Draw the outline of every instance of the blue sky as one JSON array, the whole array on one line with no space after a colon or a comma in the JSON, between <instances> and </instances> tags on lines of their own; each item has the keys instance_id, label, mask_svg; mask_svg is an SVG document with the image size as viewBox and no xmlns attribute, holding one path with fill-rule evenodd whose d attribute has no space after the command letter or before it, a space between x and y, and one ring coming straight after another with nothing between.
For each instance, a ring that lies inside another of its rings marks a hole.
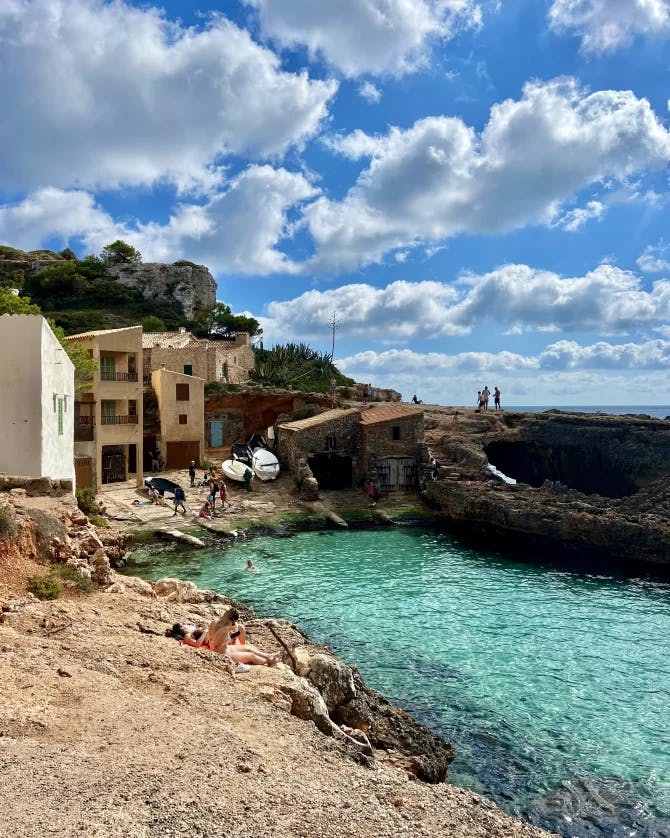
<instances>
[{"instance_id":1,"label":"blue sky","mask_svg":"<svg viewBox=\"0 0 670 838\"><path fill-rule=\"evenodd\" d=\"M272 0L147 4L93 0L5 0L0 3L0 86L4 93L0 138L0 241L27 249L71 246L79 253L96 252L118 237L134 244L148 262L187 259L208 265L218 280L218 298L262 321L266 344L302 339L323 350L330 349L329 319L337 312L336 363L354 378L445 404L471 404L482 385L500 386L506 404L667 404L670 357L670 231L668 227L670 4L665 0Z\"/></svg>"}]
</instances>

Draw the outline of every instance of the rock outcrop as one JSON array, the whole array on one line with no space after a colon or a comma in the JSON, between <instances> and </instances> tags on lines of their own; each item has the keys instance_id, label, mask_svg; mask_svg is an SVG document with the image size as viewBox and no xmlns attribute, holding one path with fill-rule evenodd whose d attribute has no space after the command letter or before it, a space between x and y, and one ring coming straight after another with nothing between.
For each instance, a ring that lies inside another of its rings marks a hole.
<instances>
[{"instance_id":1,"label":"rock outcrop","mask_svg":"<svg viewBox=\"0 0 670 838\"><path fill-rule=\"evenodd\" d=\"M216 301L216 283L208 268L205 266L182 262L173 264L156 263L124 264L111 265L108 269L108 274L123 285L140 291L145 299L176 301L181 304L185 315L190 319L194 319L204 310L214 305Z\"/></svg>"},{"instance_id":2,"label":"rock outcrop","mask_svg":"<svg viewBox=\"0 0 670 838\"><path fill-rule=\"evenodd\" d=\"M443 464L437 480L427 482L424 495L438 511L438 515L449 527L502 540L508 538L569 553L586 553L631 564L670 565L670 490L667 485L667 464L670 453L670 422L639 416L617 416L570 414L557 411L535 414L459 411L443 408L428 408L426 437L433 455ZM514 486L498 480L486 469L489 462L518 483Z\"/></svg>"}]
</instances>

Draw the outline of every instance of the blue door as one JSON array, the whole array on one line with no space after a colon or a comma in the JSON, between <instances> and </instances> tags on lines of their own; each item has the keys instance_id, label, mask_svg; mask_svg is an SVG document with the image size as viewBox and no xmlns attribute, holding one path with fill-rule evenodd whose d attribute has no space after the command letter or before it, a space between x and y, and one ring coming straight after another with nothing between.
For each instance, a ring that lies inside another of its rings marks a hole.
<instances>
[{"instance_id":1,"label":"blue door","mask_svg":"<svg viewBox=\"0 0 670 838\"><path fill-rule=\"evenodd\" d=\"M210 426L210 443L211 447L222 447L223 431L223 421L211 421Z\"/></svg>"}]
</instances>

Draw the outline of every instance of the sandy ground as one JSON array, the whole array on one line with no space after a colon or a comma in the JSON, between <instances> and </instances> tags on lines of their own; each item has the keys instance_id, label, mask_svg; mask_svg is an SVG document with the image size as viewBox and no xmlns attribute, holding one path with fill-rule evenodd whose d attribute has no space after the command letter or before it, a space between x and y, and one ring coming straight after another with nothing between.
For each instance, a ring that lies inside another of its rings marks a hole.
<instances>
[{"instance_id":1,"label":"sandy ground","mask_svg":"<svg viewBox=\"0 0 670 838\"><path fill-rule=\"evenodd\" d=\"M115 836L275 838L327 838L354 833L362 837L447 836L462 838L547 835L539 830L503 815L491 802L449 785L429 786L411 779L402 771L379 763L369 769L353 762L341 745L261 696L282 680L282 668L257 667L232 679L220 656L185 648L167 637L143 633L150 629L161 633L177 618L202 619L204 606L177 605L132 594L99 593L85 597L48 603L33 603L3 616L0 633L0 834L19 838L41 836Z\"/></svg>"}]
</instances>

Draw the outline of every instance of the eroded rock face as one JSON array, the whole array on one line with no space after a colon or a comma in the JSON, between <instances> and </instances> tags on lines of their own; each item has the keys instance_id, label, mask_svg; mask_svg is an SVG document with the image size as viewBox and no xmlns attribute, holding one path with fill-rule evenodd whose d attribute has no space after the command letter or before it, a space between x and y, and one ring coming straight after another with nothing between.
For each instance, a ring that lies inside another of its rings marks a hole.
<instances>
[{"instance_id":1,"label":"eroded rock face","mask_svg":"<svg viewBox=\"0 0 670 838\"><path fill-rule=\"evenodd\" d=\"M201 265L149 263L123 264L113 265L108 268L109 275L122 284L140 291L146 299L154 299L179 302L182 306L185 314L189 319L194 319L205 309L214 305L216 301L216 283L208 268Z\"/></svg>"},{"instance_id":2,"label":"eroded rock face","mask_svg":"<svg viewBox=\"0 0 670 838\"><path fill-rule=\"evenodd\" d=\"M630 564L670 565L670 490L667 484L667 463L670 456L670 422L643 417L569 414L558 411L536 414L461 411L455 423L453 409L430 409L426 435L432 454L443 464L437 480L426 483L425 495L448 526L500 542L508 538L573 554L589 553ZM489 459L498 469L519 482L514 487L495 481L485 467Z\"/></svg>"}]
</instances>

